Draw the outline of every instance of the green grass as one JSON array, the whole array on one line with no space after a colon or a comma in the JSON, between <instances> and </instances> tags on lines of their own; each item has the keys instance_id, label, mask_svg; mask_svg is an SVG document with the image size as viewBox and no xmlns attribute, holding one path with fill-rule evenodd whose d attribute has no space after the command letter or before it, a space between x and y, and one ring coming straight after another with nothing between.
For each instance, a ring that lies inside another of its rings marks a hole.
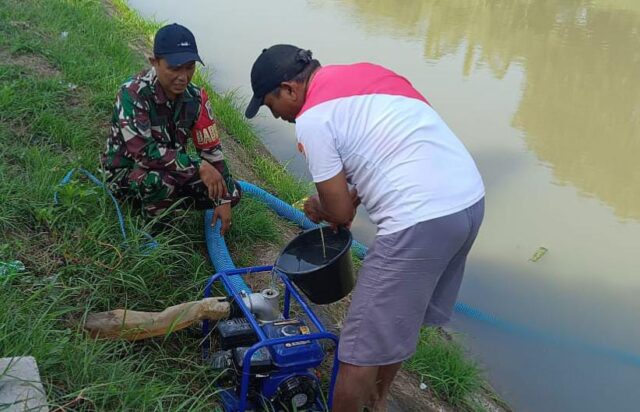
<instances>
[{"instance_id":1,"label":"green grass","mask_svg":"<svg viewBox=\"0 0 640 412\"><path fill-rule=\"evenodd\" d=\"M80 166L94 172L105 141L115 91L121 82L147 65L139 52L131 50L130 44L148 44L158 25L141 19L120 0L110 3L110 18L102 2L95 0L0 0L0 261L22 260L28 270L0 278L0 356L33 355L37 360L51 409L62 407L67 410L215 410L215 381L217 377L200 361L199 333L188 330L139 343L93 341L83 334L79 325L87 313L123 307L140 310L154 310L201 297L204 283L213 270L207 260L202 233L202 214L197 212L179 213L159 227L143 220L130 207L123 207L128 240L124 245L110 197L79 175L63 188L56 186L69 169ZM216 114L224 128L243 147L254 171L268 189L291 204L310 193L310 185L290 176L284 167L265 155L259 139L237 109L235 94L218 95L207 84ZM246 197L234 211L234 225L226 239L237 266L253 265L255 247L282 242L275 216L258 202ZM449 355L426 359L424 363L438 371L425 374L430 381L449 380L437 363L450 363ZM151 231L160 245L156 249L148 250L142 231ZM465 395L456 389L448 389L440 396L452 402ZM60 205L53 206L53 192L59 191ZM421 364L422 349L410 365ZM423 365L416 370L421 373L428 370Z\"/></svg>"},{"instance_id":2,"label":"green grass","mask_svg":"<svg viewBox=\"0 0 640 412\"><path fill-rule=\"evenodd\" d=\"M23 1L1 0L0 5L0 151L0 261L20 260L24 262L28 271L4 278L0 292L0 355L5 356L33 355L37 360L51 407L63 406L69 410L215 410L215 376L200 360L200 334L190 331L140 343L94 341L83 334L79 326L88 312L124 307L149 311L201 297L204 282L213 271L204 254L201 213L192 212L180 215L154 234L160 246L148 252L140 230L156 230L127 207L123 208L129 241L124 247L112 203L103 191L79 176L62 189L56 185L70 168L82 167L95 171L104 144L115 91L122 81L146 65L143 59L128 46L154 27L127 13L117 21L107 18L101 1ZM269 242L279 240L273 215L262 205L248 199L238 206L233 228L227 240L231 250L248 251L256 241ZM52 195L59 189L60 205L54 207ZM245 264L253 263L250 255L240 258Z\"/></svg>"},{"instance_id":3,"label":"green grass","mask_svg":"<svg viewBox=\"0 0 640 412\"><path fill-rule=\"evenodd\" d=\"M432 328L424 328L420 334L420 341L416 354L409 360L405 362L405 368L418 374L422 382L426 383L430 390L437 398L446 402L457 408L464 410L482 410L472 396L478 393L483 386L483 381L478 366L466 359L463 349L456 343L445 338L439 330Z\"/></svg>"}]
</instances>

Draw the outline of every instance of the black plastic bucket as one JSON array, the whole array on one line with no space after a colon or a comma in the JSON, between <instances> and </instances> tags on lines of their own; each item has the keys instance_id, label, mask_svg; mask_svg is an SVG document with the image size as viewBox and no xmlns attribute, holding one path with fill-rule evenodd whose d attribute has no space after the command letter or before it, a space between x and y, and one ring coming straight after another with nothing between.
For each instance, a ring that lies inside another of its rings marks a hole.
<instances>
[{"instance_id":1,"label":"black plastic bucket","mask_svg":"<svg viewBox=\"0 0 640 412\"><path fill-rule=\"evenodd\" d=\"M329 227L311 229L302 233L292 240L283 250L277 259L275 265L277 269L286 274L291 281L315 304L326 304L335 302L346 296L353 288L355 281L350 251L352 236L349 230L342 228L335 232ZM320 229L324 237L325 253L323 251Z\"/></svg>"}]
</instances>

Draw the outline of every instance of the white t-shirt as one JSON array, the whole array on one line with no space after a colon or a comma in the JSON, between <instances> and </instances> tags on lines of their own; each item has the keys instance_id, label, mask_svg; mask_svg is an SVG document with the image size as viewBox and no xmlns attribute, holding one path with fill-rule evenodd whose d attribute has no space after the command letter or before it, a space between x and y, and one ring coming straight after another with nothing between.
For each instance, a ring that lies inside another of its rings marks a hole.
<instances>
[{"instance_id":1,"label":"white t-shirt","mask_svg":"<svg viewBox=\"0 0 640 412\"><path fill-rule=\"evenodd\" d=\"M305 155L314 183L330 179L344 169L348 182L356 187L363 204L377 228L377 235L394 233L420 222L455 213L472 205L484 196L484 186L474 161L464 146L432 108L424 97L414 89L408 80L380 66L366 63L326 66L317 71L308 87L305 103L296 120L297 148Z\"/></svg>"}]
</instances>

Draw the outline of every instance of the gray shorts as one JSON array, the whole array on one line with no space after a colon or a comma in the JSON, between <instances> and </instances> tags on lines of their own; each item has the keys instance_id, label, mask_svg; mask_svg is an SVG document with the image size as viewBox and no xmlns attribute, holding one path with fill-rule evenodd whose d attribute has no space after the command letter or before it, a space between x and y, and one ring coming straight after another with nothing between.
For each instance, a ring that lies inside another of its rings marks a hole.
<instances>
[{"instance_id":1,"label":"gray shorts","mask_svg":"<svg viewBox=\"0 0 640 412\"><path fill-rule=\"evenodd\" d=\"M338 356L341 362L362 366L385 365L403 361L412 356L416 349L420 329L422 325L442 325L450 319L463 276L466 259L477 234L484 215L484 198L465 210L446 216L422 222L401 231L387 235L377 236L360 269L350 305L340 337Z\"/></svg>"}]
</instances>

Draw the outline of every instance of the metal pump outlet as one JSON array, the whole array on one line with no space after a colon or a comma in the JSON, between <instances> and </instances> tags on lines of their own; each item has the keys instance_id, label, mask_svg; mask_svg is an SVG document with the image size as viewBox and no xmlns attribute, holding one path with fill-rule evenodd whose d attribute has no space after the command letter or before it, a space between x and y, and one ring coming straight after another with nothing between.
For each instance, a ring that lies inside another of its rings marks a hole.
<instances>
[{"instance_id":1,"label":"metal pump outlet","mask_svg":"<svg viewBox=\"0 0 640 412\"><path fill-rule=\"evenodd\" d=\"M283 318L279 309L279 298L280 294L276 289L266 288L260 292L248 294L244 293L241 294L243 301L249 309L251 313L255 315L256 320L263 322L271 322Z\"/></svg>"}]
</instances>

